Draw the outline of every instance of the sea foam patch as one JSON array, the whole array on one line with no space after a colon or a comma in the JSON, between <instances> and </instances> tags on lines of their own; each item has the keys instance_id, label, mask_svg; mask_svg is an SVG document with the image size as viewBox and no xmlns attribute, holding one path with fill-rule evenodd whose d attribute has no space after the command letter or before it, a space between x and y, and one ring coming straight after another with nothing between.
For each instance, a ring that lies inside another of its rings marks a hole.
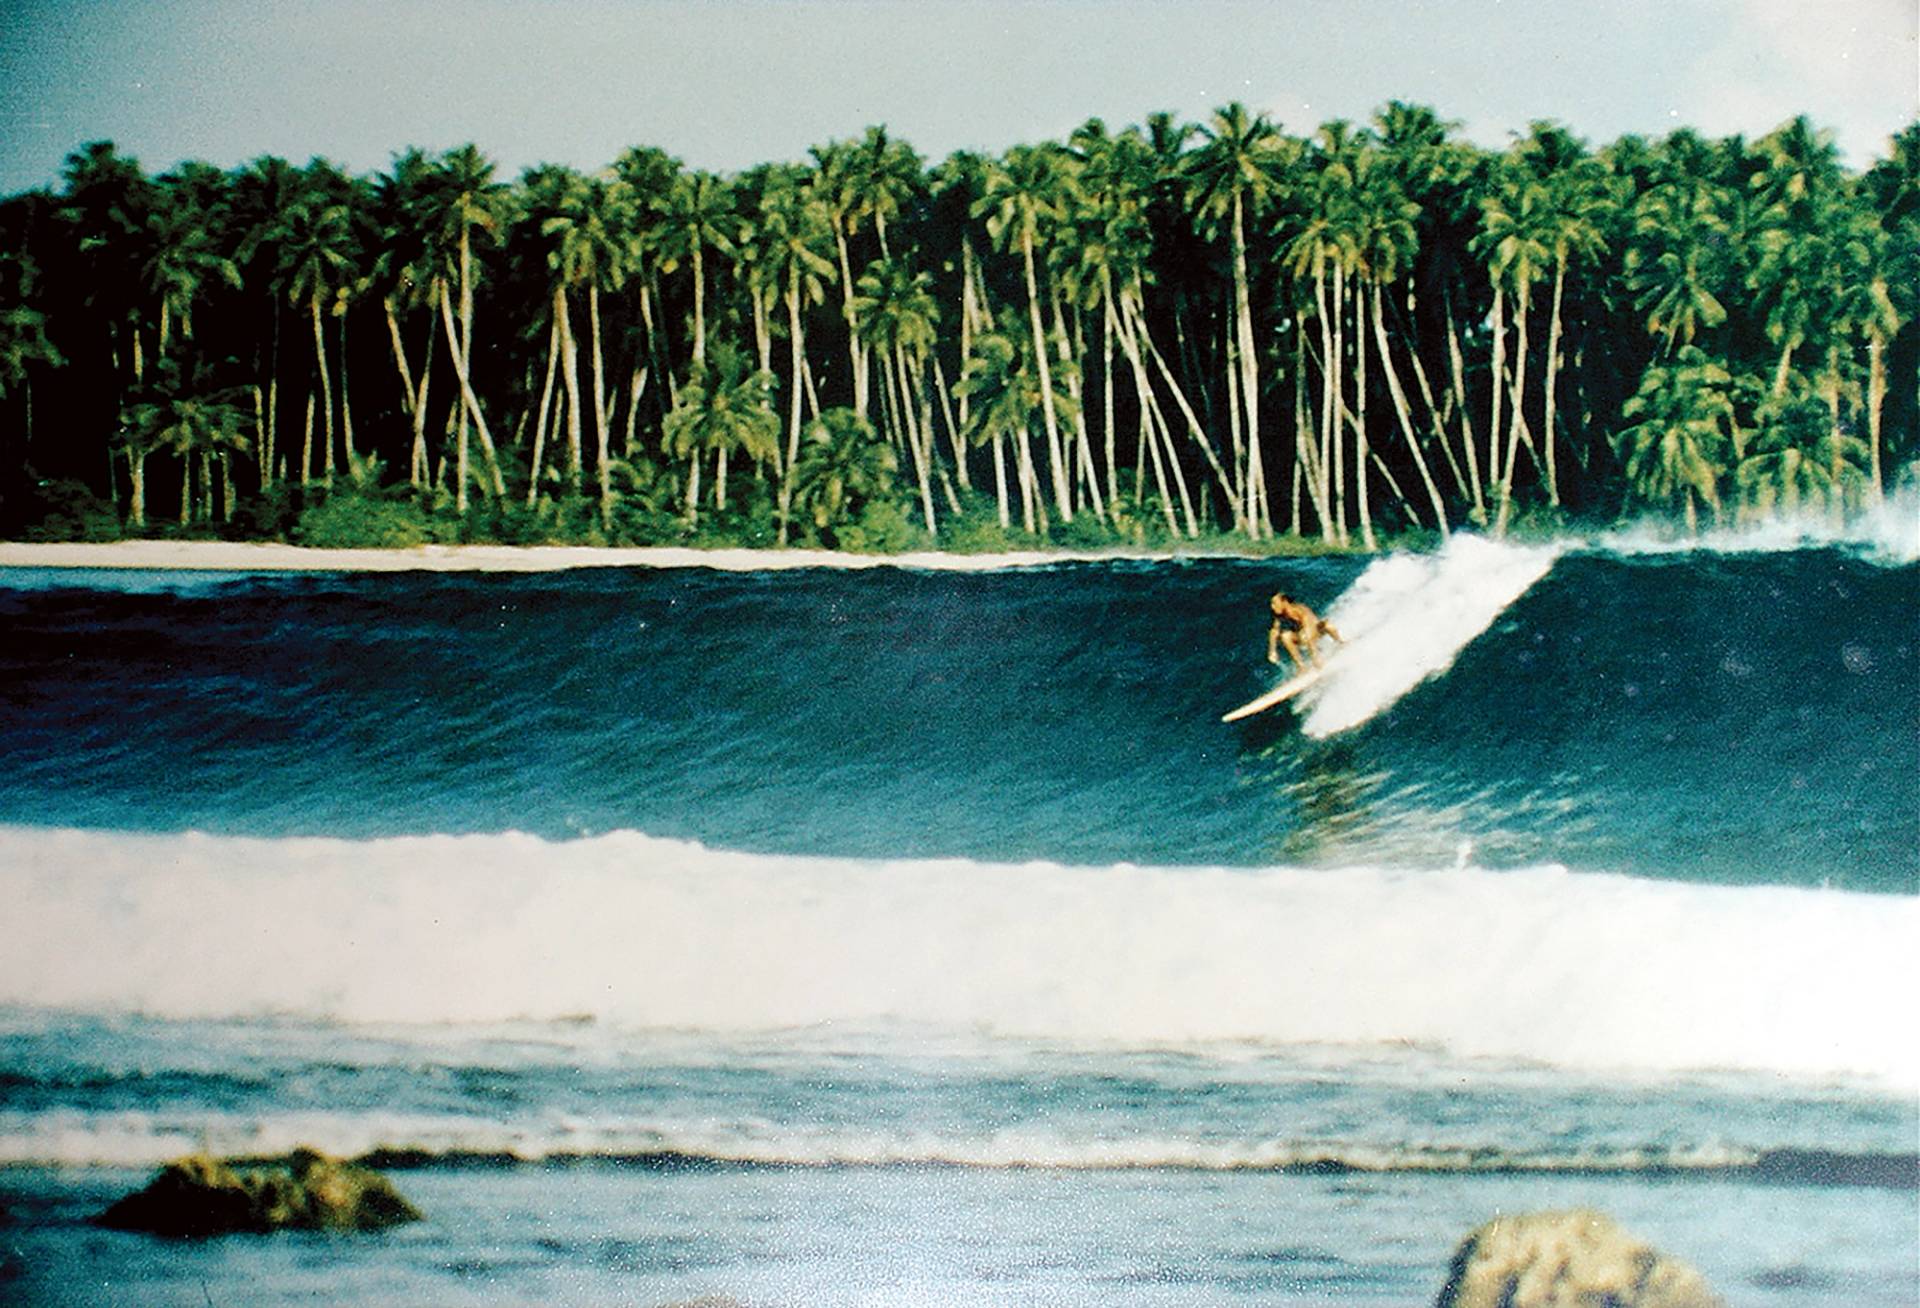
<instances>
[{"instance_id":1,"label":"sea foam patch","mask_svg":"<svg viewBox=\"0 0 1920 1308\"><path fill-rule=\"evenodd\" d=\"M1920 1052L1907 1037L1899 1000L1920 985L1920 899L1792 888L1690 885L1557 870L1212 869L778 857L730 852L629 832L556 843L521 835L277 840L0 828L0 898L10 905L9 947L0 957L0 1005L189 1018L273 1015L358 1023L465 1023L586 1018L628 1029L744 1033L890 1023L1011 1038L1163 1049L1219 1044L1430 1047L1449 1055L1639 1073L1720 1069L1920 1087Z\"/></svg>"}]
</instances>

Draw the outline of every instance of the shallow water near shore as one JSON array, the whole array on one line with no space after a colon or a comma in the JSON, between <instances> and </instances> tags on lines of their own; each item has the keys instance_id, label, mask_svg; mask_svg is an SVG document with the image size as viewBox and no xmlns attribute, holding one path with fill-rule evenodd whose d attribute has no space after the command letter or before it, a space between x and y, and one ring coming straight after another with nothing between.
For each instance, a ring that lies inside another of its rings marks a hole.
<instances>
[{"instance_id":1,"label":"shallow water near shore","mask_svg":"<svg viewBox=\"0 0 1920 1308\"><path fill-rule=\"evenodd\" d=\"M761 1304L1430 1303L1456 1241L1495 1213L1590 1204L1700 1268L1734 1303L1907 1304L1920 1297L1920 1052L1906 1011L1920 981L1920 564L1845 542L1668 550L1634 542L1509 546L1464 537L1434 555L1304 560L1087 560L1013 566L351 573L0 570L0 897L11 906L0 983L0 1298L30 1302L660 1303L718 1293ZM92 1229L85 1219L175 1153L274 1154L300 1143L381 1163L429 1221L364 1241L289 1236L179 1244ZM1218 716L1265 686L1263 597L1283 586L1329 615L1349 638L1324 692L1233 727Z\"/></svg>"}]
</instances>

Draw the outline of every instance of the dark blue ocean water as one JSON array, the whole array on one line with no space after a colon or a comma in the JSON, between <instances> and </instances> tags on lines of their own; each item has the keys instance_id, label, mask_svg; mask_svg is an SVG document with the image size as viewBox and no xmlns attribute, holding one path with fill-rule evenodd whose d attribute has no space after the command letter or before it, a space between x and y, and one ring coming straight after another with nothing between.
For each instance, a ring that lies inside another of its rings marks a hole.
<instances>
[{"instance_id":1,"label":"dark blue ocean water","mask_svg":"<svg viewBox=\"0 0 1920 1308\"><path fill-rule=\"evenodd\" d=\"M1450 866L1463 841L1487 867L1539 863L1695 881L1837 886L1908 894L1920 887L1920 566L1887 566L1832 549L1753 554L1563 554L1438 673L1351 730L1314 740L1286 709L1228 728L1217 717L1264 685L1264 596L1282 585L1325 609L1365 570L1362 561L1086 563L996 572L593 570L559 573L251 576L87 590L45 573L1 595L0 824L271 836L526 832L552 839L627 829L760 853L1179 865L1362 862L1414 867ZM1438 567L1408 598L1417 640L1459 607ZM1394 634L1352 657L1387 665L1407 655Z\"/></svg>"},{"instance_id":2,"label":"dark blue ocean water","mask_svg":"<svg viewBox=\"0 0 1920 1308\"><path fill-rule=\"evenodd\" d=\"M1908 1015L1920 974L1920 571L1909 551L1501 545L1463 538L1436 555L1301 561L1100 561L1011 568L614 568L545 573L254 574L0 571L0 1299L16 1302L662 1303L708 1293L795 1304L1430 1303L1455 1240L1494 1212L1593 1203L1701 1267L1736 1303L1911 1304L1920 1293L1920 1047ZM387 1163L430 1221L381 1240L167 1243L89 1228L87 1216L178 1152L276 1153L301 1143ZM1281 586L1317 606L1349 639L1299 703L1231 726L1220 715L1266 687L1264 597Z\"/></svg>"}]
</instances>

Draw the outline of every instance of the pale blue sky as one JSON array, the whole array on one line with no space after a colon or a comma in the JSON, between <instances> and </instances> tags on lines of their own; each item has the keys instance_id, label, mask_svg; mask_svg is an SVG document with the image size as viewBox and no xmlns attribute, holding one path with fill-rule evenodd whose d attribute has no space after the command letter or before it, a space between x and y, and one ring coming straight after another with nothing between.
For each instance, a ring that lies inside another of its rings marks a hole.
<instances>
[{"instance_id":1,"label":"pale blue sky","mask_svg":"<svg viewBox=\"0 0 1920 1308\"><path fill-rule=\"evenodd\" d=\"M187 157L230 167L269 152L300 162L321 154L362 173L384 168L398 149L476 143L510 176L536 161L601 167L629 144L659 145L692 165L730 172L756 162L803 157L807 147L882 123L928 156L1063 136L1090 115L1121 127L1161 108L1194 120L1237 98L1302 133L1333 117L1363 120L1390 98L1429 103L1482 144L1498 145L1534 118L1556 118L1596 145L1630 131L1659 135L1677 125L1757 136L1798 111L1833 130L1856 166L1882 154L1886 137L1920 113L1919 11L1910 0L1126 0L6 0L0 20L0 194L55 182L64 156L86 140L112 139L156 173Z\"/></svg>"}]
</instances>

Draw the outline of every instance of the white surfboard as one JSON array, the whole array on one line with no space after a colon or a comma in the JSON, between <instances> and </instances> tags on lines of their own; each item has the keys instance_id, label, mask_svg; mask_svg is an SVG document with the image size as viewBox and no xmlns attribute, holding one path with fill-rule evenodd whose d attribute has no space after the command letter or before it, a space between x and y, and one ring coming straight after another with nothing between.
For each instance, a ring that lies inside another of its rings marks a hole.
<instances>
[{"instance_id":1,"label":"white surfboard","mask_svg":"<svg viewBox=\"0 0 1920 1308\"><path fill-rule=\"evenodd\" d=\"M1318 681L1326 674L1326 666L1322 663L1276 686L1260 696L1222 716L1222 722L1234 722L1253 715L1275 706L1293 697Z\"/></svg>"}]
</instances>

